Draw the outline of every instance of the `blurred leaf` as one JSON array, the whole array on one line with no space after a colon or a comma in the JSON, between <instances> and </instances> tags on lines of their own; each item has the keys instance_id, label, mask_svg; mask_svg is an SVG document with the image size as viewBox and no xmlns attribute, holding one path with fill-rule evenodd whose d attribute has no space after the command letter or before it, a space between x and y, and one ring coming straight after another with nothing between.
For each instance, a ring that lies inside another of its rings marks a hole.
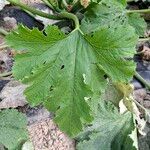
<instances>
[{"instance_id":1,"label":"blurred leaf","mask_svg":"<svg viewBox=\"0 0 150 150\"><path fill-rule=\"evenodd\" d=\"M26 118L23 114L18 112L17 110L13 109L8 109L0 111L0 143L10 150L15 150L22 144L27 140L28 140L27 125Z\"/></svg>"}]
</instances>

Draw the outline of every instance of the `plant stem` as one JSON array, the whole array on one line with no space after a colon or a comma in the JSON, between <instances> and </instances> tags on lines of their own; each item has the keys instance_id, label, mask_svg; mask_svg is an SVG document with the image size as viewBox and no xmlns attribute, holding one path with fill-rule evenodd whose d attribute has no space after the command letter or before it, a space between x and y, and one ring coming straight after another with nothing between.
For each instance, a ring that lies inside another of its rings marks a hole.
<instances>
[{"instance_id":1,"label":"plant stem","mask_svg":"<svg viewBox=\"0 0 150 150\"><path fill-rule=\"evenodd\" d=\"M46 0L42 0L48 7L54 10L53 6Z\"/></svg>"},{"instance_id":2,"label":"plant stem","mask_svg":"<svg viewBox=\"0 0 150 150\"><path fill-rule=\"evenodd\" d=\"M66 9L68 8L68 4L67 4L66 0L62 0L62 3Z\"/></svg>"},{"instance_id":3,"label":"plant stem","mask_svg":"<svg viewBox=\"0 0 150 150\"><path fill-rule=\"evenodd\" d=\"M8 32L2 28L0 28L0 34L4 35L5 37L8 33Z\"/></svg>"},{"instance_id":4,"label":"plant stem","mask_svg":"<svg viewBox=\"0 0 150 150\"><path fill-rule=\"evenodd\" d=\"M79 21L76 15L72 14L73 13L63 12L59 13L57 16L48 14L41 11L37 10L36 9L31 7L19 2L16 2L12 0L6 0L9 1L11 3L20 7L23 9L24 9L36 15L37 15L47 18L51 19L58 20L65 18L71 19L73 20L75 24L75 28L78 29L79 29Z\"/></svg>"},{"instance_id":5,"label":"plant stem","mask_svg":"<svg viewBox=\"0 0 150 150\"><path fill-rule=\"evenodd\" d=\"M34 8L26 5L22 3L14 1L15 0L6 0L8 1L12 4L13 4L22 8L23 9L24 9L30 12L35 15L38 15L45 18L56 20L60 20L60 17L58 16L53 15L45 13Z\"/></svg>"},{"instance_id":6,"label":"plant stem","mask_svg":"<svg viewBox=\"0 0 150 150\"><path fill-rule=\"evenodd\" d=\"M150 9L141 9L139 10L129 10L128 9L127 14L136 13L150 13Z\"/></svg>"},{"instance_id":7,"label":"plant stem","mask_svg":"<svg viewBox=\"0 0 150 150\"><path fill-rule=\"evenodd\" d=\"M47 0L47 1L50 5L52 5L52 7L54 8L55 11L57 11L57 12L61 12L61 10L59 9L59 7L58 7L58 1L57 0L55 4L51 2L51 0ZM57 4L55 5L55 4Z\"/></svg>"},{"instance_id":8,"label":"plant stem","mask_svg":"<svg viewBox=\"0 0 150 150\"><path fill-rule=\"evenodd\" d=\"M76 12L81 9L82 9L81 3L78 1L75 3L75 0L71 11L72 12Z\"/></svg>"},{"instance_id":9,"label":"plant stem","mask_svg":"<svg viewBox=\"0 0 150 150\"><path fill-rule=\"evenodd\" d=\"M136 72L134 76L137 78L135 79L137 79L146 87L150 90L150 83L147 82L140 74Z\"/></svg>"},{"instance_id":10,"label":"plant stem","mask_svg":"<svg viewBox=\"0 0 150 150\"><path fill-rule=\"evenodd\" d=\"M73 19L72 20L74 21L75 25L75 29L79 29L80 23L79 25L79 21L77 17L77 16L71 13L66 12L62 12L62 14L61 12L59 16L63 18Z\"/></svg>"},{"instance_id":11,"label":"plant stem","mask_svg":"<svg viewBox=\"0 0 150 150\"><path fill-rule=\"evenodd\" d=\"M0 74L0 78L12 75L12 72L8 72Z\"/></svg>"},{"instance_id":12,"label":"plant stem","mask_svg":"<svg viewBox=\"0 0 150 150\"><path fill-rule=\"evenodd\" d=\"M65 18L71 19L73 20L75 24L75 25L76 30L78 28L79 30L79 21L76 15L75 15L71 13L66 12L62 12L56 16L55 15L51 15L35 9L36 8L33 8L19 2L15 2L12 0L6 0L9 1L11 3L20 7L23 9L24 9L36 15L37 15L47 18L51 19L58 20Z\"/></svg>"}]
</instances>

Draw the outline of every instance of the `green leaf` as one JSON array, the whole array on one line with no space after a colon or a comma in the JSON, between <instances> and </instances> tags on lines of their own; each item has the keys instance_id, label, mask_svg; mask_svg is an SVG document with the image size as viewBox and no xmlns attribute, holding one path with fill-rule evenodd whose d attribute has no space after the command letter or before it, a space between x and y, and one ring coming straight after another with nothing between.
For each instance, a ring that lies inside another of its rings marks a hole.
<instances>
[{"instance_id":1,"label":"green leaf","mask_svg":"<svg viewBox=\"0 0 150 150\"><path fill-rule=\"evenodd\" d=\"M128 16L128 20L129 24L135 28L136 29L136 33L141 37L143 37L147 27L147 25L144 19L144 18L141 17L140 14L136 13L132 13L134 14L129 14Z\"/></svg>"},{"instance_id":2,"label":"green leaf","mask_svg":"<svg viewBox=\"0 0 150 150\"><path fill-rule=\"evenodd\" d=\"M126 6L127 4L127 0L116 0L119 2L123 5Z\"/></svg>"},{"instance_id":3,"label":"green leaf","mask_svg":"<svg viewBox=\"0 0 150 150\"><path fill-rule=\"evenodd\" d=\"M80 150L86 150L88 146L88 150L136 150L136 147L134 146L134 142L129 136L135 128L132 115L129 112L122 115L121 115L113 105L109 103L108 104L103 101L101 101L99 107L99 111L91 125L85 129L85 131L80 134L78 138L79 142L77 145L77 149Z\"/></svg>"},{"instance_id":4,"label":"green leaf","mask_svg":"<svg viewBox=\"0 0 150 150\"><path fill-rule=\"evenodd\" d=\"M107 85L105 92L102 93L101 98L102 100L106 101L110 101L110 99L112 103L117 107L119 107L119 103L121 99L122 100L124 96L124 95L120 89L118 89L114 83L109 82Z\"/></svg>"},{"instance_id":5,"label":"green leaf","mask_svg":"<svg viewBox=\"0 0 150 150\"><path fill-rule=\"evenodd\" d=\"M85 14L85 16L81 23L81 28L84 32L85 33L90 33L94 31L99 30L99 28L106 26L109 27L116 27L119 25L127 25L129 24L134 27L136 32L139 36L143 36L147 26L146 27L146 23L143 18L141 18L139 14L134 14L130 15L126 13L127 11L125 8L125 6L115 0L104 0L99 4L92 4L91 6Z\"/></svg>"},{"instance_id":6,"label":"green leaf","mask_svg":"<svg viewBox=\"0 0 150 150\"><path fill-rule=\"evenodd\" d=\"M20 144L22 144L27 140L28 140L27 126L27 124L25 116L21 113L20 113L16 110L10 109L12 110L6 110L0 111L0 144L4 145L4 146L10 150L16 150Z\"/></svg>"},{"instance_id":7,"label":"green leaf","mask_svg":"<svg viewBox=\"0 0 150 150\"><path fill-rule=\"evenodd\" d=\"M15 62L13 70L13 74L15 78L21 80L25 83L31 85L25 90L25 94L29 102L33 105L37 105L42 103L50 110L56 113L55 121L59 124L60 129L66 132L71 136L78 134L82 129L83 125L92 121L90 107L86 101L92 97L92 92L100 93L105 88L106 82L104 75L106 74L114 81L119 81L128 82L133 76L135 69L135 65L133 61L127 60L124 58L133 57L135 50L135 45L137 38L133 29L129 26L120 26L117 28L108 28L106 27L92 34L86 35L81 34L79 30L75 30L67 36L61 32L58 28L51 26L47 27L44 34L36 29L30 30L20 25L18 31L14 32L7 36L7 44L11 45L14 49L21 50L27 49L26 53L18 54L15 58Z\"/></svg>"}]
</instances>

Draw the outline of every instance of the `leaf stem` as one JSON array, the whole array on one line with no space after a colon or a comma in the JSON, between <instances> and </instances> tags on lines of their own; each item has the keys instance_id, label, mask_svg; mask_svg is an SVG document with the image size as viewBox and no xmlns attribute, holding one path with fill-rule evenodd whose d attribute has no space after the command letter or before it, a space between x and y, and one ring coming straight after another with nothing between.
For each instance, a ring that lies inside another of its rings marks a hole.
<instances>
[{"instance_id":1,"label":"leaf stem","mask_svg":"<svg viewBox=\"0 0 150 150\"><path fill-rule=\"evenodd\" d=\"M147 82L140 74L136 72L134 76L135 76L135 78L139 80L142 84L150 90L150 83Z\"/></svg>"},{"instance_id":2,"label":"leaf stem","mask_svg":"<svg viewBox=\"0 0 150 150\"><path fill-rule=\"evenodd\" d=\"M45 13L34 8L26 5L22 3L14 1L15 0L6 0L8 1L12 4L13 4L22 8L23 9L24 9L30 12L35 15L38 15L45 18L56 20L60 20L60 17L58 16L53 15Z\"/></svg>"},{"instance_id":3,"label":"leaf stem","mask_svg":"<svg viewBox=\"0 0 150 150\"><path fill-rule=\"evenodd\" d=\"M67 4L66 0L62 0L62 3L66 9L68 8L68 4Z\"/></svg>"},{"instance_id":4,"label":"leaf stem","mask_svg":"<svg viewBox=\"0 0 150 150\"><path fill-rule=\"evenodd\" d=\"M79 25L80 26L78 17L72 13L64 12L63 12L59 14L60 17L65 18L72 19L74 21L75 25L75 29L79 29Z\"/></svg>"},{"instance_id":5,"label":"leaf stem","mask_svg":"<svg viewBox=\"0 0 150 150\"><path fill-rule=\"evenodd\" d=\"M77 12L78 10L82 9L82 7L80 1L77 1L77 2L75 1L73 2L74 3L72 8L72 10L71 10L72 12ZM76 3L75 3L76 2Z\"/></svg>"},{"instance_id":6,"label":"leaf stem","mask_svg":"<svg viewBox=\"0 0 150 150\"><path fill-rule=\"evenodd\" d=\"M54 10L53 6L46 0L42 0L48 7Z\"/></svg>"},{"instance_id":7,"label":"leaf stem","mask_svg":"<svg viewBox=\"0 0 150 150\"><path fill-rule=\"evenodd\" d=\"M61 12L61 8L60 10L58 6L58 1L55 1L55 5L51 0L47 0L47 1L51 6L52 4L52 8L53 7L55 11L60 12Z\"/></svg>"},{"instance_id":8,"label":"leaf stem","mask_svg":"<svg viewBox=\"0 0 150 150\"><path fill-rule=\"evenodd\" d=\"M8 72L0 74L0 78L12 75L12 72Z\"/></svg>"},{"instance_id":9,"label":"leaf stem","mask_svg":"<svg viewBox=\"0 0 150 150\"><path fill-rule=\"evenodd\" d=\"M136 13L150 13L150 9L142 9L138 10L127 10L127 14Z\"/></svg>"},{"instance_id":10,"label":"leaf stem","mask_svg":"<svg viewBox=\"0 0 150 150\"><path fill-rule=\"evenodd\" d=\"M19 2L16 2L12 0L6 0L9 1L11 3L20 7L23 9L24 9L32 13L33 14L41 16L47 18L51 19L58 20L65 18L71 19L73 20L75 24L75 28L78 29L79 29L79 21L76 15L72 14L73 13L63 12L59 13L57 16L45 13L41 11L37 10L36 9L31 7Z\"/></svg>"}]
</instances>

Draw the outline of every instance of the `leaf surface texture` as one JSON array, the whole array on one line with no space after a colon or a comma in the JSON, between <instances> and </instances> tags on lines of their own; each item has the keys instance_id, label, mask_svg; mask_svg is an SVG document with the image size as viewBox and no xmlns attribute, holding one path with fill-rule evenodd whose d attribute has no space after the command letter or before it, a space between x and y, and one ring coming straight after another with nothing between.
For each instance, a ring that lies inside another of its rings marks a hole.
<instances>
[{"instance_id":1,"label":"leaf surface texture","mask_svg":"<svg viewBox=\"0 0 150 150\"><path fill-rule=\"evenodd\" d=\"M10 150L16 150L20 144L22 144L27 140L28 140L27 126L26 117L21 113L20 113L16 110L7 110L7 109L0 112L0 144L4 145L4 146Z\"/></svg>"},{"instance_id":2,"label":"leaf surface texture","mask_svg":"<svg viewBox=\"0 0 150 150\"><path fill-rule=\"evenodd\" d=\"M86 150L88 146L88 150L132 150L136 150L136 148L133 144L134 141L129 136L135 128L132 115L129 112L123 115L121 115L113 105L109 103L108 104L103 101L99 106L99 110L91 126L86 128L84 132L79 135L78 140L80 141L77 146L77 149L80 150Z\"/></svg>"},{"instance_id":3,"label":"leaf surface texture","mask_svg":"<svg viewBox=\"0 0 150 150\"><path fill-rule=\"evenodd\" d=\"M104 27L93 33L84 36L78 29L67 35L66 35L54 26L48 26L43 33L37 29L30 30L24 26L19 26L18 30L13 32L7 36L7 43L17 50L23 52L15 57L15 62L13 70L13 74L16 79L20 80L24 83L30 86L25 90L25 94L29 102L33 105L37 105L43 103L49 110L54 111L56 115L55 120L63 131L67 132L70 136L74 136L82 130L84 124L91 122L93 118L90 107L86 101L92 98L94 92L99 93L106 87L106 82L104 75L106 74L115 82L119 81L126 82L130 81L135 72L135 63L126 59L129 57L133 57L135 50L135 45L137 38L132 27L128 26L119 26L116 28L112 28Z\"/></svg>"},{"instance_id":4,"label":"leaf surface texture","mask_svg":"<svg viewBox=\"0 0 150 150\"><path fill-rule=\"evenodd\" d=\"M112 27L116 27L119 25L130 25L134 27L137 34L142 37L144 36L144 33L146 29L147 25L143 18L138 14L136 13L131 14L127 14L127 12L125 4L123 1L111 0L102 0L99 4L95 4L97 3L91 5L85 15L84 19L83 19L81 24L81 28L84 32L85 33L90 33L94 31L99 30L99 28L106 26L111 28Z\"/></svg>"}]
</instances>

